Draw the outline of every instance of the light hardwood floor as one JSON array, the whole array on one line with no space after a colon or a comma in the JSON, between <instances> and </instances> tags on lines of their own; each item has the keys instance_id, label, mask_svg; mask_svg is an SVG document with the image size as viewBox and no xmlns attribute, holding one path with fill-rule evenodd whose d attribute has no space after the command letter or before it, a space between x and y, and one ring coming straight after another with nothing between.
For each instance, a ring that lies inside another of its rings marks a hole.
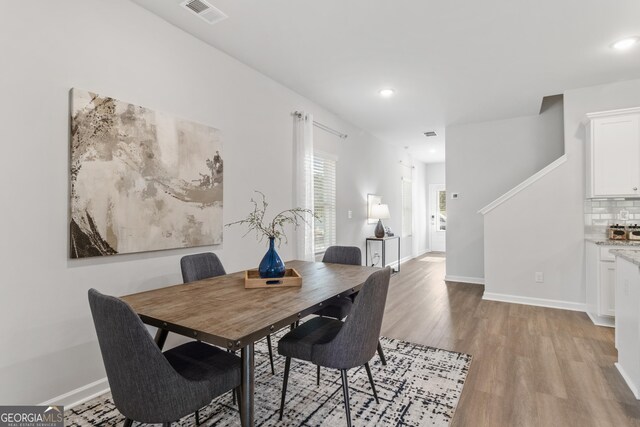
<instances>
[{"instance_id":1,"label":"light hardwood floor","mask_svg":"<svg viewBox=\"0 0 640 427\"><path fill-rule=\"evenodd\" d=\"M613 365L617 358L613 329L594 326L584 313L482 300L483 286L444 281L445 263L441 255L428 254L402 265L401 273L392 278L382 332L385 336L474 355L471 367L452 426L640 426L640 406Z\"/></svg>"}]
</instances>

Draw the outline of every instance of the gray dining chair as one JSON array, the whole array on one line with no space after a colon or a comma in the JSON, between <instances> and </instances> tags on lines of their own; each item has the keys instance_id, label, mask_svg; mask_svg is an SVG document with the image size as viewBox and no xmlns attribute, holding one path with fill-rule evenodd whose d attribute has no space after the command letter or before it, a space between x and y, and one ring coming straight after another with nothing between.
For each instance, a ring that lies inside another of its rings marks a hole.
<instances>
[{"instance_id":1,"label":"gray dining chair","mask_svg":"<svg viewBox=\"0 0 640 427\"><path fill-rule=\"evenodd\" d=\"M286 359L279 417L282 421L291 362L292 358L311 362L319 366L340 370L347 422L347 426L351 427L351 422L347 370L354 368L364 366L370 382L375 400L379 402L369 362L376 352L379 339L391 274L391 269L387 267L370 275L367 279L354 303L351 313L344 322L336 319L324 317L316 317L302 324L288 333L279 341L278 350Z\"/></svg>"},{"instance_id":2,"label":"gray dining chair","mask_svg":"<svg viewBox=\"0 0 640 427\"><path fill-rule=\"evenodd\" d=\"M183 282L187 283L227 274L220 260L216 254L209 252L183 256L180 261ZM275 374L271 336L267 334L267 341L272 374Z\"/></svg>"},{"instance_id":3,"label":"gray dining chair","mask_svg":"<svg viewBox=\"0 0 640 427\"><path fill-rule=\"evenodd\" d=\"M183 282L187 283L227 274L220 260L216 254L209 252L183 256L180 261Z\"/></svg>"},{"instance_id":4,"label":"gray dining chair","mask_svg":"<svg viewBox=\"0 0 640 427\"><path fill-rule=\"evenodd\" d=\"M241 361L239 357L213 346L194 341L175 347L163 353L153 339L136 313L123 301L115 297L104 295L93 288L87 293L101 352L115 406L126 418L123 426L130 427L134 421L145 423L161 423L165 427L209 404L215 398L229 391L235 391L239 396L241 380ZM196 424L200 423L196 414Z\"/></svg>"},{"instance_id":5,"label":"gray dining chair","mask_svg":"<svg viewBox=\"0 0 640 427\"><path fill-rule=\"evenodd\" d=\"M362 256L360 248L351 246L331 246L326 250L322 260L325 263L333 263L347 265L362 265ZM315 313L320 316L329 317L341 320L350 314L357 292L349 298L342 298L336 299ZM377 351L381 360L382 364L386 366L386 359L381 344L378 343ZM320 368L318 367L317 383L319 383L320 377Z\"/></svg>"},{"instance_id":6,"label":"gray dining chair","mask_svg":"<svg viewBox=\"0 0 640 427\"><path fill-rule=\"evenodd\" d=\"M330 246L325 252L322 261L324 263L331 263L347 265L362 265L362 258L360 248L351 246ZM339 319L344 319L350 312L353 300L350 298L340 298L330 302L314 314Z\"/></svg>"}]
</instances>

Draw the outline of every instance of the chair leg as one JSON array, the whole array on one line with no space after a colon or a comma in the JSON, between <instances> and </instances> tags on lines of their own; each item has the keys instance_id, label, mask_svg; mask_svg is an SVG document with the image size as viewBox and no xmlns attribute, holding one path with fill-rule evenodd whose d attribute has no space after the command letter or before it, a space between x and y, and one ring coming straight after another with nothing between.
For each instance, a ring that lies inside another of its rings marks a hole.
<instances>
[{"instance_id":1,"label":"chair leg","mask_svg":"<svg viewBox=\"0 0 640 427\"><path fill-rule=\"evenodd\" d=\"M321 371L320 365L317 365L317 386L321 385L320 384L320 369Z\"/></svg>"},{"instance_id":2,"label":"chair leg","mask_svg":"<svg viewBox=\"0 0 640 427\"><path fill-rule=\"evenodd\" d=\"M349 394L348 383L347 370L341 370L342 383L343 387L343 393L344 397L345 409L347 421L347 426L350 427L352 426L351 419L350 411Z\"/></svg>"},{"instance_id":3,"label":"chair leg","mask_svg":"<svg viewBox=\"0 0 640 427\"><path fill-rule=\"evenodd\" d=\"M238 387L233 391L234 395L234 402L236 397L237 396L239 412L241 412L241 387ZM235 406L235 401L234 404Z\"/></svg>"},{"instance_id":4,"label":"chair leg","mask_svg":"<svg viewBox=\"0 0 640 427\"><path fill-rule=\"evenodd\" d=\"M272 347L271 336L269 335L267 335L267 341L269 354L270 362L271 369L272 375L276 375L275 374L274 364Z\"/></svg>"},{"instance_id":5,"label":"chair leg","mask_svg":"<svg viewBox=\"0 0 640 427\"><path fill-rule=\"evenodd\" d=\"M123 424L123 427L131 427L133 425L133 421L130 419L126 418Z\"/></svg>"},{"instance_id":6,"label":"chair leg","mask_svg":"<svg viewBox=\"0 0 640 427\"><path fill-rule=\"evenodd\" d=\"M370 368L368 361L366 364L365 362L365 368L371 385L373 393L375 399L377 404L379 404L379 402L374 382Z\"/></svg>"},{"instance_id":7,"label":"chair leg","mask_svg":"<svg viewBox=\"0 0 640 427\"><path fill-rule=\"evenodd\" d=\"M379 356L381 360L383 366L386 366L387 364L386 359L384 355L383 349L381 345L380 341L378 342L377 351Z\"/></svg>"},{"instance_id":8,"label":"chair leg","mask_svg":"<svg viewBox=\"0 0 640 427\"><path fill-rule=\"evenodd\" d=\"M200 421L199 410L196 410L195 413L195 418L196 426L199 426L200 425Z\"/></svg>"},{"instance_id":9,"label":"chair leg","mask_svg":"<svg viewBox=\"0 0 640 427\"><path fill-rule=\"evenodd\" d=\"M288 380L290 369L291 361L291 357L286 357L285 366L285 370L284 375L282 392L280 409L279 420L282 420L286 395Z\"/></svg>"}]
</instances>

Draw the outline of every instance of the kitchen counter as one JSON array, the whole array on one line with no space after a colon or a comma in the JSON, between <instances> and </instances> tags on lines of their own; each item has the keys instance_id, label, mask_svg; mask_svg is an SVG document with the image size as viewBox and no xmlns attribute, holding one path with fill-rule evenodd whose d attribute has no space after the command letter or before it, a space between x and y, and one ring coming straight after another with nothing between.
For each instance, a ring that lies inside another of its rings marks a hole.
<instances>
[{"instance_id":1,"label":"kitchen counter","mask_svg":"<svg viewBox=\"0 0 640 427\"><path fill-rule=\"evenodd\" d=\"M634 246L638 246L640 250L640 241L620 240L611 240L604 237L585 237L585 240L589 242L595 243L596 245L611 246L636 247Z\"/></svg>"},{"instance_id":2,"label":"kitchen counter","mask_svg":"<svg viewBox=\"0 0 640 427\"><path fill-rule=\"evenodd\" d=\"M618 249L610 251L610 253L634 264L640 266L640 250Z\"/></svg>"}]
</instances>

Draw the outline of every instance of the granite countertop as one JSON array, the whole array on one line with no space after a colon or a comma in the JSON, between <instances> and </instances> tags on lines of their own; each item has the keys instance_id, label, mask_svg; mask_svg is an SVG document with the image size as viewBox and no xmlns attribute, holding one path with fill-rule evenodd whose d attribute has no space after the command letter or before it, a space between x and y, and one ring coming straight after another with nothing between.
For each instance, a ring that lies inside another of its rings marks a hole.
<instances>
[{"instance_id":1,"label":"granite countertop","mask_svg":"<svg viewBox=\"0 0 640 427\"><path fill-rule=\"evenodd\" d=\"M585 240L597 244L595 245L616 246L633 247L637 246L640 247L640 241L620 240L611 240L604 237L585 237Z\"/></svg>"},{"instance_id":2,"label":"granite countertop","mask_svg":"<svg viewBox=\"0 0 640 427\"><path fill-rule=\"evenodd\" d=\"M628 261L639 266L640 266L640 250L618 249L610 251L611 255L612 254Z\"/></svg>"}]
</instances>

